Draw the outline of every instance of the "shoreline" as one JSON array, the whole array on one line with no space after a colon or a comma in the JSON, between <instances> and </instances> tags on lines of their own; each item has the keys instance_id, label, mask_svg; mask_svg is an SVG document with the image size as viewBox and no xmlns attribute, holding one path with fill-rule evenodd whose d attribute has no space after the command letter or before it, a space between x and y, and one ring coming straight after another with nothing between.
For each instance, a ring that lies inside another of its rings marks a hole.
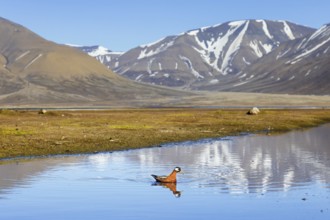
<instances>
[{"instance_id":1,"label":"shoreline","mask_svg":"<svg viewBox=\"0 0 330 220\"><path fill-rule=\"evenodd\" d=\"M244 135L254 135L254 133L243 133L238 135L232 136L217 137L209 138L203 138L195 140L187 140L170 142L162 144L150 146L145 146L136 148L120 149L122 150L107 151L87 152L83 153L63 154L38 155L34 156L33 155L29 156L24 156L8 158L0 158L0 165L7 162L26 161L36 159L58 158L75 156L79 157L80 156L85 156L101 154L111 154L117 152L122 152L131 151L151 148L149 149L156 148L171 147L171 145L179 144L179 143L200 142L204 142L213 140L217 140L226 139L226 140Z\"/></svg>"},{"instance_id":2,"label":"shoreline","mask_svg":"<svg viewBox=\"0 0 330 220\"><path fill-rule=\"evenodd\" d=\"M246 115L247 109L216 109L174 108L164 109L151 108L147 109L125 109L103 110L49 111L45 114L38 114L38 111L25 111L1 110L0 115L0 162L9 159L13 160L19 158L40 157L87 154L118 151L159 146L165 144L186 141L194 141L202 139L236 136L242 133L279 133L299 129L318 126L330 122L330 109L261 109L260 115Z\"/></svg>"},{"instance_id":3,"label":"shoreline","mask_svg":"<svg viewBox=\"0 0 330 220\"><path fill-rule=\"evenodd\" d=\"M245 110L249 108L249 106L243 105L239 105L235 106L231 105L225 106L210 105L203 106L205 105L198 105L194 106L186 106L188 107L183 106L179 107L173 106L166 107L158 106L136 107L118 107L100 106L96 106L66 107L58 107L44 106L22 107L4 107L0 110L25 111L38 111L42 109L49 111L113 111L128 110L159 109L175 109L207 109L230 110ZM330 105L290 105L258 105L258 108L269 110L287 110L285 109L297 110L301 109L303 110L326 109L330 109Z\"/></svg>"}]
</instances>

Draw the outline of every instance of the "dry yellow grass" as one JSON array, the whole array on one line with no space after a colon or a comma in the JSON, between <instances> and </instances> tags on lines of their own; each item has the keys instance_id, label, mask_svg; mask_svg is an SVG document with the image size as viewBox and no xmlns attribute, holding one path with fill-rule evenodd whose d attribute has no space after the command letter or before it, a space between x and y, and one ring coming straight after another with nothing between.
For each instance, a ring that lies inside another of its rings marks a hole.
<instances>
[{"instance_id":1,"label":"dry yellow grass","mask_svg":"<svg viewBox=\"0 0 330 220\"><path fill-rule=\"evenodd\" d=\"M64 154L89 153L104 151L112 151L154 146L170 142L189 140L195 140L203 138L220 137L231 135L237 135L242 132L264 132L270 128L272 133L307 127L316 126L323 123L330 122L330 109L308 110L262 110L260 115L254 116L246 115L246 110L191 109L142 109L140 110L118 110L96 111L55 111L42 115L32 111L14 111L4 110L0 112L0 158L10 158L22 156L34 156Z\"/></svg>"}]
</instances>

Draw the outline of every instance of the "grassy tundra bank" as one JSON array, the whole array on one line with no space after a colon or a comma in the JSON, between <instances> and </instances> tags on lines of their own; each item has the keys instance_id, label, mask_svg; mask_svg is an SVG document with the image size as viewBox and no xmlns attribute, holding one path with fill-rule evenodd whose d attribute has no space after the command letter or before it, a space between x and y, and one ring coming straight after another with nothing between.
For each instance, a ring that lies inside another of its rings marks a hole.
<instances>
[{"instance_id":1,"label":"grassy tundra bank","mask_svg":"<svg viewBox=\"0 0 330 220\"><path fill-rule=\"evenodd\" d=\"M271 133L284 132L289 130L315 126L325 123L330 122L330 109L306 110L262 110L258 116L246 115L247 110L188 109L143 109L141 110L117 110L95 111L53 111L43 114L33 111L19 111L1 110L0 115L0 158L10 158L22 156L34 156L64 154L89 153L103 151L111 151L138 148L159 145L170 142L236 135L242 132L249 132L253 133L264 132L270 127Z\"/></svg>"}]
</instances>

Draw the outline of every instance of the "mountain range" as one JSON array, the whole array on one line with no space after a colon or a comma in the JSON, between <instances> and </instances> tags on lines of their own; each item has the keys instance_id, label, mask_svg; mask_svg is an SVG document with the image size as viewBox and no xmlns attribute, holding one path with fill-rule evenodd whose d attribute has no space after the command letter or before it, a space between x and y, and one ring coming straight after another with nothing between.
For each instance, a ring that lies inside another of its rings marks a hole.
<instances>
[{"instance_id":1,"label":"mountain range","mask_svg":"<svg viewBox=\"0 0 330 220\"><path fill-rule=\"evenodd\" d=\"M277 93L329 95L329 57L330 25L326 25L317 30L285 21L249 20L235 21L185 32L179 35L166 37L156 42L134 48L126 52L114 52L100 46L91 46L62 45L47 40L20 25L0 17L0 105L24 105L31 106L53 104L67 106L81 105L142 106L160 106L223 105L249 105L254 102L269 104L270 95L231 93L227 92ZM318 106L328 99L300 96L299 100L309 99ZM280 105L286 104L287 97L281 96ZM291 97L291 103L301 103L293 101L299 97Z\"/></svg>"},{"instance_id":2,"label":"mountain range","mask_svg":"<svg viewBox=\"0 0 330 220\"><path fill-rule=\"evenodd\" d=\"M299 94L330 94L330 89L327 85L330 77L328 70L329 42L330 37L327 32L329 25L325 25L318 30L284 21L256 20L242 20L229 22L209 27L200 28L182 33L178 35L166 37L156 42L136 47L124 53L117 53L115 57L109 53L101 56L93 56L117 73L130 79L137 81L189 90L228 91ZM305 74L309 77L301 77Z\"/></svg>"}]
</instances>

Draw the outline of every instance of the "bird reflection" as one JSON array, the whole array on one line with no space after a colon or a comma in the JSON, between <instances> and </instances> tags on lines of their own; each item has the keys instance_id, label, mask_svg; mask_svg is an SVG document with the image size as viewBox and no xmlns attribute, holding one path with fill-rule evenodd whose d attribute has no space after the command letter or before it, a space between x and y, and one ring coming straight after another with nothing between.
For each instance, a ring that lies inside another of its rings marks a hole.
<instances>
[{"instance_id":1,"label":"bird reflection","mask_svg":"<svg viewBox=\"0 0 330 220\"><path fill-rule=\"evenodd\" d=\"M181 196L181 191L178 191L176 185L178 184L174 183L166 183L156 182L151 185L156 186L163 186L164 188L168 188L173 194L176 198L182 197Z\"/></svg>"}]
</instances>

